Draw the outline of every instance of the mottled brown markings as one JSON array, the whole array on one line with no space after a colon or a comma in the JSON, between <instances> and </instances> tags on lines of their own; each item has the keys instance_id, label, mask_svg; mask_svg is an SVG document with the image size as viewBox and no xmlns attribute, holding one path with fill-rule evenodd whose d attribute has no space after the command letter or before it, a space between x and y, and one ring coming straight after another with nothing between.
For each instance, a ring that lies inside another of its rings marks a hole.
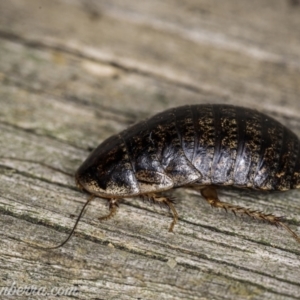
<instances>
[{"instance_id":1,"label":"mottled brown markings","mask_svg":"<svg viewBox=\"0 0 300 300\"><path fill-rule=\"evenodd\" d=\"M282 125L278 126L277 127L275 123L273 129L269 129L269 133L271 136L274 142L274 146L272 150L273 151L272 155L274 158L273 162L273 166L270 171L271 182L271 186L277 185L278 183L276 176L278 170L280 166L280 159L282 156L283 146L285 142L285 136L287 136L283 134L283 127Z\"/></svg>"},{"instance_id":2,"label":"mottled brown markings","mask_svg":"<svg viewBox=\"0 0 300 300\"><path fill-rule=\"evenodd\" d=\"M155 140L154 140L156 143L156 156L158 161L159 161L161 167L165 172L165 170L162 164L162 153L163 145L165 141L165 137L162 132L162 127L163 126L159 125L155 128L153 128L153 132L152 130L154 137L156 134Z\"/></svg>"},{"instance_id":3,"label":"mottled brown markings","mask_svg":"<svg viewBox=\"0 0 300 300\"><path fill-rule=\"evenodd\" d=\"M188 105L185 111L187 113L186 114L184 118L180 118L176 117L176 110L175 108L173 114L175 121L175 125L178 137L180 141L181 147L185 156L188 161L192 164L193 153L194 145L194 134L191 111L190 110Z\"/></svg>"},{"instance_id":4,"label":"mottled brown markings","mask_svg":"<svg viewBox=\"0 0 300 300\"><path fill-rule=\"evenodd\" d=\"M234 182L234 168L236 161L237 156L238 138L237 118L236 111L233 107L232 109L232 114L231 119L229 123L229 129L230 127L229 134L230 138L229 136L228 146L230 150L231 154L231 160L232 164L230 170L230 171L227 182L231 184L235 183Z\"/></svg>"},{"instance_id":5,"label":"mottled brown markings","mask_svg":"<svg viewBox=\"0 0 300 300\"><path fill-rule=\"evenodd\" d=\"M220 156L221 144L221 130L222 130L221 126L221 122L220 107L213 106L213 120L214 124L213 125L215 133L214 147L214 151L210 173L209 177L210 177L212 182L216 184L220 183L219 181L214 178L216 169L219 161Z\"/></svg>"},{"instance_id":6,"label":"mottled brown markings","mask_svg":"<svg viewBox=\"0 0 300 300\"><path fill-rule=\"evenodd\" d=\"M179 155L182 155L185 159L188 164L188 167L195 173L194 177L196 176L198 177L191 181L191 182L201 178L201 174L195 167L192 163L190 158L188 158L192 156L187 152L185 151L186 147L184 147L183 142L183 138L187 138L185 139L193 145L189 148L194 150L193 143L194 145L194 139L193 141L194 134L191 134L193 128L192 124L192 120L193 119L184 117L181 121L182 123L180 127L178 123L179 121L176 117L176 115L179 115L175 108L173 111L173 115L176 131L180 145L180 149L178 149ZM192 125L189 127L188 123ZM183 134L186 133L186 135ZM188 112L188 107L187 110Z\"/></svg>"},{"instance_id":7,"label":"mottled brown markings","mask_svg":"<svg viewBox=\"0 0 300 300\"><path fill-rule=\"evenodd\" d=\"M289 135L288 148L288 152L281 156L284 158L283 169L284 172L285 170L286 176L281 176L278 185L280 185L282 190L286 190L291 188L290 184L291 184L292 175L294 168L296 162L293 160L294 154L294 150L295 152L299 141L296 138Z\"/></svg>"},{"instance_id":8,"label":"mottled brown markings","mask_svg":"<svg viewBox=\"0 0 300 300\"><path fill-rule=\"evenodd\" d=\"M224 185L233 184L233 179L232 177L234 168L234 164L236 159L237 139L237 129L235 109L232 107L220 107L221 123L221 129L220 136L221 134L220 147L220 154L216 168L214 172L219 174L219 179Z\"/></svg>"},{"instance_id":9,"label":"mottled brown markings","mask_svg":"<svg viewBox=\"0 0 300 300\"><path fill-rule=\"evenodd\" d=\"M283 127L274 120L266 117L264 120L264 125L262 135L263 136L262 143L261 155L256 174L255 179L256 185L263 189L271 190L275 186L277 185L277 181L275 176L279 166L280 160L283 157L280 152L281 147L287 145L288 148L289 141L283 141L283 139L288 139L290 135L286 134L283 138ZM283 149L283 152L290 151L287 149Z\"/></svg>"},{"instance_id":10,"label":"mottled brown markings","mask_svg":"<svg viewBox=\"0 0 300 300\"><path fill-rule=\"evenodd\" d=\"M261 144L262 138L262 129L261 120L262 118L260 114L254 111L244 111L247 118L246 123L246 137L250 140L246 144L246 149L249 152L245 154L250 158L249 170L246 176L246 187L250 188L255 186L254 182L258 164L260 159L260 154L262 146Z\"/></svg>"},{"instance_id":11,"label":"mottled brown markings","mask_svg":"<svg viewBox=\"0 0 300 300\"><path fill-rule=\"evenodd\" d=\"M276 184L280 185L282 190L289 188L286 184L287 183L283 181L282 178L284 175L286 170L286 166L284 165L289 161L287 160L286 159L285 154L287 150L288 138L288 134L283 126L282 127L282 134L281 138L282 142L280 150L278 152L279 154L277 167L275 173L275 178Z\"/></svg>"},{"instance_id":12,"label":"mottled brown markings","mask_svg":"<svg viewBox=\"0 0 300 300\"><path fill-rule=\"evenodd\" d=\"M215 148L215 133L214 122L213 109L212 105L207 105L202 107L195 107L197 123L198 135L198 142L195 148L195 153L194 157L193 162L196 168L202 175L201 184L211 184L211 174L212 162L214 154Z\"/></svg>"},{"instance_id":13,"label":"mottled brown markings","mask_svg":"<svg viewBox=\"0 0 300 300\"><path fill-rule=\"evenodd\" d=\"M199 132L198 128L199 124L198 118L195 112L195 110L193 110L191 105L189 105L189 108L191 112L192 117L192 121L193 125L192 130L194 130L194 146L192 156L191 162L194 164L195 157L196 151L196 146L197 146L199 141L199 137L198 132ZM198 172L202 175L200 176L203 177L203 175L198 168Z\"/></svg>"},{"instance_id":14,"label":"mottled brown markings","mask_svg":"<svg viewBox=\"0 0 300 300\"><path fill-rule=\"evenodd\" d=\"M245 142L243 143L245 135L246 129L246 124L245 120L244 111L243 110L239 110L239 108L236 108L236 116L238 112L240 115L239 119L237 119L237 144L236 159L234 168L233 173L233 179L235 184L238 185L244 186L246 181L244 178L240 178L240 174L245 174L244 159L244 154L246 146Z\"/></svg>"},{"instance_id":15,"label":"mottled brown markings","mask_svg":"<svg viewBox=\"0 0 300 300\"><path fill-rule=\"evenodd\" d=\"M147 130L148 134L149 133L148 139L150 142L150 144L153 145L148 147L148 151L152 159L157 160L155 161L159 162L161 169L163 169L163 168L157 154L157 152L155 148L155 143L153 139L154 137L152 139L152 132L153 132L149 127L149 125L146 119L145 123Z\"/></svg>"},{"instance_id":16,"label":"mottled brown markings","mask_svg":"<svg viewBox=\"0 0 300 300\"><path fill-rule=\"evenodd\" d=\"M294 170L299 170L300 168L300 142L298 138L297 141L297 151L295 151L294 156L294 158L293 158L295 162L294 165ZM294 185L291 184L290 187L293 188L297 188L296 184L297 178L299 178L300 177L299 173L296 175L297 172L292 172L293 174L291 180Z\"/></svg>"},{"instance_id":17,"label":"mottled brown markings","mask_svg":"<svg viewBox=\"0 0 300 300\"><path fill-rule=\"evenodd\" d=\"M188 183L190 179L186 177L186 173L189 168L189 164L188 160L186 160L182 151L181 142L177 134L176 126L174 117L174 113L171 109L165 116L165 117L161 122L162 125L152 125L157 127L153 134L159 137L159 141L164 141L162 142L157 142L160 159L160 162L164 171L173 181L175 186L186 178ZM196 175L190 175L194 177Z\"/></svg>"}]
</instances>

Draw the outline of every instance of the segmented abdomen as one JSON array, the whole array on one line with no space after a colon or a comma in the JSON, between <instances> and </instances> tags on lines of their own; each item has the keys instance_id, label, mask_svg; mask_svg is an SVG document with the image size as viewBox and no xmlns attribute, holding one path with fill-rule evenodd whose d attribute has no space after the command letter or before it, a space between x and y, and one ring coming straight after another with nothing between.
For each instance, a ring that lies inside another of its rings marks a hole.
<instances>
[{"instance_id":1,"label":"segmented abdomen","mask_svg":"<svg viewBox=\"0 0 300 300\"><path fill-rule=\"evenodd\" d=\"M203 185L213 184L218 185L232 185L236 186L270 190L276 189L281 190L289 189L293 183L293 175L295 166L299 161L298 157L299 141L295 134L272 118L251 109L227 105L191 105L168 110L157 115L122 132L121 137L125 143L132 167L136 174L145 169L166 175L174 181L174 187L186 185L192 182Z\"/></svg>"}]
</instances>

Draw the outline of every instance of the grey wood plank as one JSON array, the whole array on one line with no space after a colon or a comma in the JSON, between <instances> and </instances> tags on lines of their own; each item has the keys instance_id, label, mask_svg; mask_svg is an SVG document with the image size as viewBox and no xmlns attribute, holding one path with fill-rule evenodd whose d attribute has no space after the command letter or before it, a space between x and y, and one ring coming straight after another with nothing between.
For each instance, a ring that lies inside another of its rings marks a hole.
<instances>
[{"instance_id":1,"label":"grey wood plank","mask_svg":"<svg viewBox=\"0 0 300 300\"><path fill-rule=\"evenodd\" d=\"M0 2L0 203L1 267L0 288L9 288L15 283L18 288L34 286L49 291L61 287L61 293L70 291L70 295L62 295L61 299L294 299L300 298L299 267L299 245L284 230L210 208L197 193L186 190L173 191L177 199L176 207L180 218L173 234L167 230L171 220L169 212L135 198L125 199L114 219L101 223L96 219L108 211L105 200L96 199L89 205L72 239L62 248L49 251L34 248L24 242L52 246L62 241L70 231L87 196L76 188L73 174L91 150L107 137L142 119L168 108L189 103L226 103L251 107L272 115L300 136L299 98L300 86L300 7L291 5L289 1L270 0L256 1L184 1L119 1L13 0ZM225 189L221 189L220 198L225 201L287 217L290 226L299 233L300 215L299 190L274 194Z\"/></svg>"}]
</instances>

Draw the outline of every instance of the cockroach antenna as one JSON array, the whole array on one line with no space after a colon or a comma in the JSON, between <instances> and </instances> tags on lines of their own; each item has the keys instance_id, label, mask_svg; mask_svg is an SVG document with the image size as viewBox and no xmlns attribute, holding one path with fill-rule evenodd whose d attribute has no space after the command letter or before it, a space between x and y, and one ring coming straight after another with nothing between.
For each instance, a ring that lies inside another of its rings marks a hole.
<instances>
[{"instance_id":1,"label":"cockroach antenna","mask_svg":"<svg viewBox=\"0 0 300 300\"><path fill-rule=\"evenodd\" d=\"M22 241L37 249L50 250L57 249L65 245L70 239L74 233L83 214L87 206L95 197L95 195L91 195L85 203L80 212L73 227L71 231L65 240L59 244L55 246L50 247L46 247L41 245L29 243L25 241Z\"/></svg>"},{"instance_id":2,"label":"cockroach antenna","mask_svg":"<svg viewBox=\"0 0 300 300\"><path fill-rule=\"evenodd\" d=\"M95 195L90 195L90 196L82 208L71 231L67 238L61 243L59 245L51 247L46 247L41 245L33 244L23 240L21 241L35 248L47 250L56 249L61 247L65 245L70 239L74 233L83 214L85 209L90 202L95 198ZM40 162L35 160L23 158L3 156L4 157L0 157L0 159L6 159L25 162L29 162L34 164L38 164L42 166L46 167L52 170L57 171L71 177L75 176L74 175L63 170L44 163L45 162Z\"/></svg>"}]
</instances>

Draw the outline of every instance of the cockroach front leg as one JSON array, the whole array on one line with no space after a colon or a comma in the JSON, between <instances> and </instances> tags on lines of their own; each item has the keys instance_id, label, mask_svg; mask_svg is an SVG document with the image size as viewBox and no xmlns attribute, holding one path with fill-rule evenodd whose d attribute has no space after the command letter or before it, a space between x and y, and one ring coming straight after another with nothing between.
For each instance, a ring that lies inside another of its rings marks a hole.
<instances>
[{"instance_id":1,"label":"cockroach front leg","mask_svg":"<svg viewBox=\"0 0 300 300\"><path fill-rule=\"evenodd\" d=\"M171 211L173 216L173 220L170 225L169 230L169 232L172 232L175 225L178 221L178 214L173 203L174 202L172 199L162 195L158 195L153 193L149 194L144 195L151 201L155 203L162 204L168 207Z\"/></svg>"},{"instance_id":2,"label":"cockroach front leg","mask_svg":"<svg viewBox=\"0 0 300 300\"><path fill-rule=\"evenodd\" d=\"M110 199L108 199L109 207L109 213L106 215L98 218L99 221L105 221L111 218L116 214L117 210L118 206L119 208L119 203L120 199L112 198Z\"/></svg>"}]
</instances>

